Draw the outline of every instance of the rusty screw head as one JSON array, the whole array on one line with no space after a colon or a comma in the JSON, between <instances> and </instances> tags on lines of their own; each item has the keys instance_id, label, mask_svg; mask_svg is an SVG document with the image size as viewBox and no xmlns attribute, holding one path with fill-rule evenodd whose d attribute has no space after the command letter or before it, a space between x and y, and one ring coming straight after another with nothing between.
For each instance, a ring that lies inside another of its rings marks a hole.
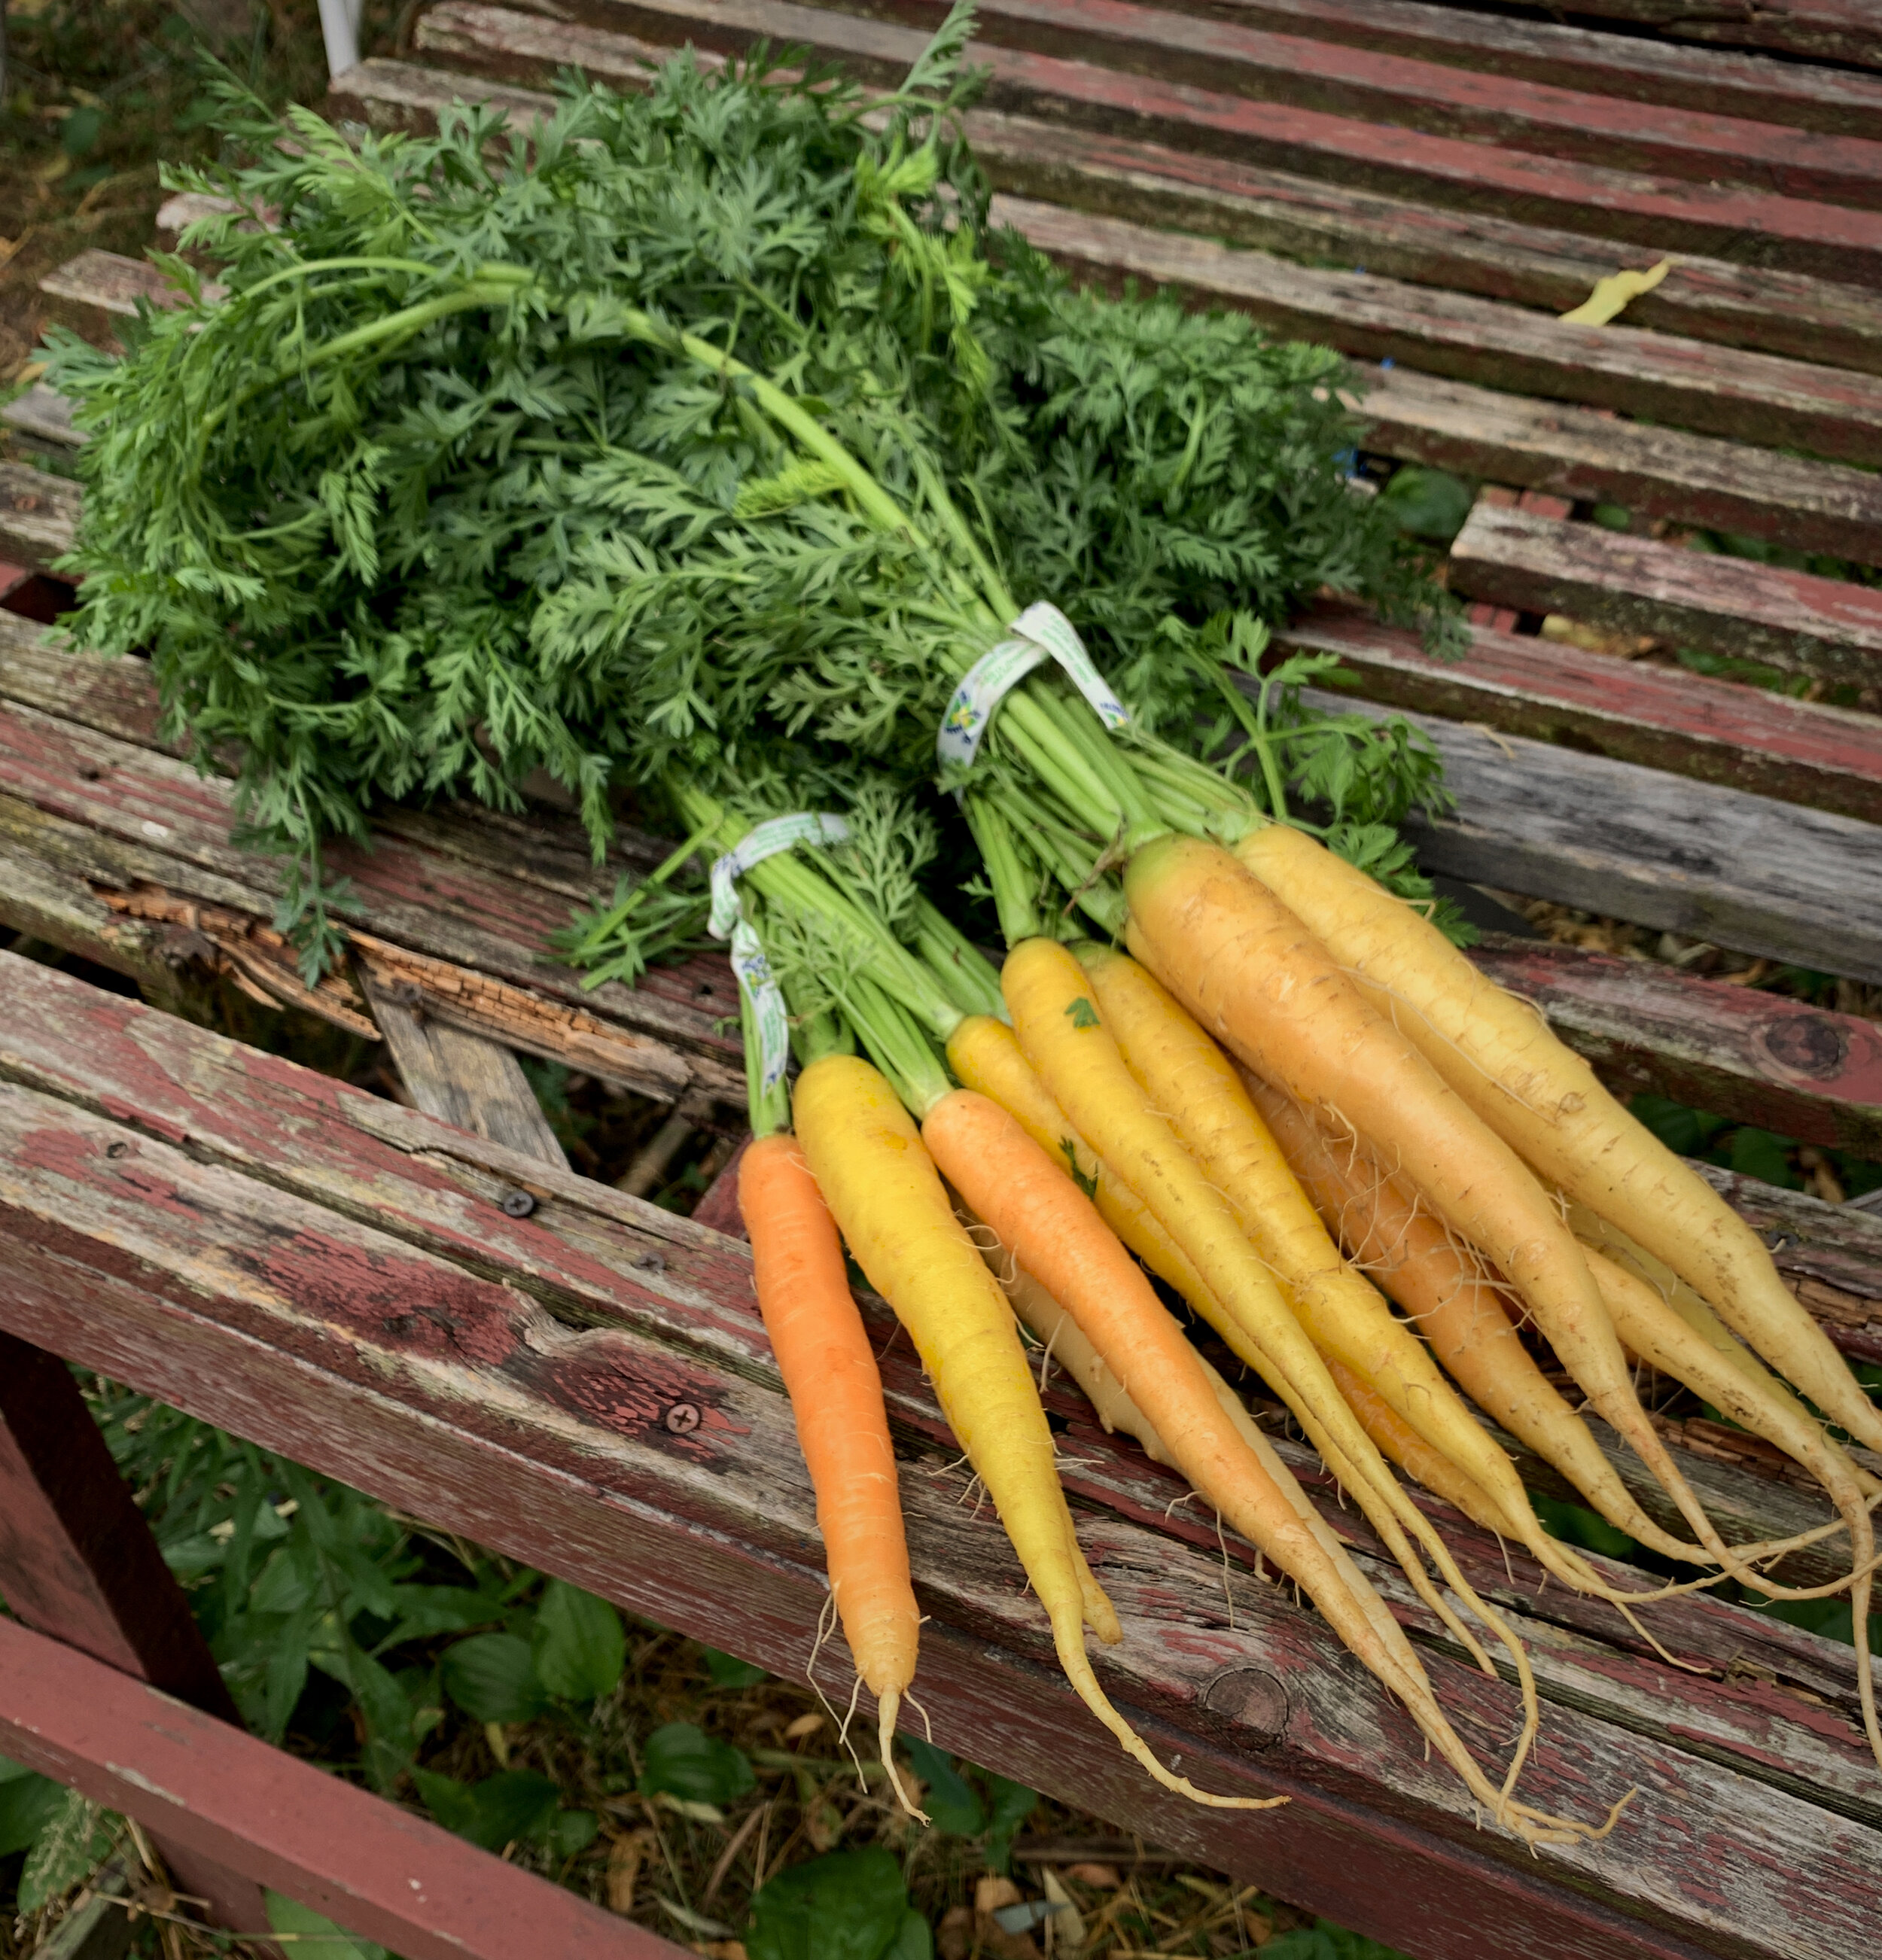
<instances>
[{"instance_id":1,"label":"rusty screw head","mask_svg":"<svg viewBox=\"0 0 1882 1960\"><path fill-rule=\"evenodd\" d=\"M505 1214L513 1218L523 1218L531 1215L537 1206L536 1198L526 1191L517 1188L508 1191L499 1201L500 1208Z\"/></svg>"},{"instance_id":2,"label":"rusty screw head","mask_svg":"<svg viewBox=\"0 0 1882 1960\"><path fill-rule=\"evenodd\" d=\"M700 1410L696 1405L684 1402L677 1403L668 1410L664 1418L665 1425L670 1432L677 1434L688 1434L699 1428L702 1419Z\"/></svg>"}]
</instances>

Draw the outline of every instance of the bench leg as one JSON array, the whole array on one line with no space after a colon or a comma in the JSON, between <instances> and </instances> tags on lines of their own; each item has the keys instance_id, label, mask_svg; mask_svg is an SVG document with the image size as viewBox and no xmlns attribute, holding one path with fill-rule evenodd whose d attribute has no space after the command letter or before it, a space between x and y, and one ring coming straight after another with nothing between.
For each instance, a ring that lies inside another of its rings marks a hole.
<instances>
[{"instance_id":1,"label":"bench leg","mask_svg":"<svg viewBox=\"0 0 1882 1960\"><path fill-rule=\"evenodd\" d=\"M238 1727L242 1720L180 1587L123 1479L66 1365L56 1356L0 1331L0 1596L22 1623ZM180 1891L206 1901L211 1920L234 1930L256 1933L267 1924L260 1887L199 1854L156 1838Z\"/></svg>"}]
</instances>

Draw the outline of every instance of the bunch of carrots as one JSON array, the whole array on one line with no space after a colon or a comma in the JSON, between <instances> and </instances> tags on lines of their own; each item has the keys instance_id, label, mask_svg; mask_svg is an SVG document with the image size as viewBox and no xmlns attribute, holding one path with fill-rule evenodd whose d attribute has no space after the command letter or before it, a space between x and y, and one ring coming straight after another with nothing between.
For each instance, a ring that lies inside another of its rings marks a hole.
<instances>
[{"instance_id":1,"label":"bunch of carrots","mask_svg":"<svg viewBox=\"0 0 1882 1960\"><path fill-rule=\"evenodd\" d=\"M576 791L600 850L617 785L668 805L689 840L669 865L571 934L570 957L630 979L699 912L680 869L703 849L743 991L754 1137L740 1178L758 1287L816 1488L836 1611L877 1713L884 1761L916 1670L919 1622L880 1382L846 1280L843 1247L906 1328L1038 1599L1071 1686L1151 1777L1200 1803L1247 1808L1164 1767L1105 1695L1085 1643L1122 1635L1073 1528L1021 1327L1310 1600L1500 1825L1531 1843L1575 1843L1615 1825L1548 1815L1516 1795L1540 1709L1521 1643L1469 1584L1406 1477L1627 1615L1681 1587L1730 1580L1773 1600L1850 1593L1864 1726L1882 1761L1866 1641L1879 1488L1836 1438L1882 1449L1882 1418L1740 1219L1629 1116L1530 1010L1483 980L1408 892L1407 854L1381 826L1314 828L1288 803L1301 778L1339 816L1354 780L1430 797L1409 735L1313 711L1277 730L1264 619L1327 575L1397 591L1398 549L1349 499L1311 418L1259 419L1291 366L1242 321L1073 297L1014 240L986 250L985 196L959 132L970 9L957 6L901 91L875 103L823 78L674 65L645 107L581 91L493 177L495 123L466 113L415 164L403 138L355 151L304 116L212 230L231 283L144 320L122 364L66 348L62 376L88 401L87 644L154 647L172 721L247 743L244 807L298 853L314 969L334 937L318 906L320 836L362 825L367 796L460 787L503 803L543 764ZM1503 1649L1525 1719L1500 1775L1464 1745L1400 1624L1186 1330L1192 1315L1278 1398L1431 1612L1486 1672ZM1794 1589L1771 1568L1804 1539L1727 1544L1636 1398L1635 1362L1685 1383L1820 1482L1849 1556L1840 1581ZM1690 1575L1631 1592L1547 1532L1484 1417L1550 1462L1607 1520ZM997 969L906 850L947 810L1006 945ZM1665 1493L1685 1535L1649 1518L1536 1355L1541 1348ZM1313 577L1279 572L1311 490L1322 523ZM798 174L760 194L761 163L784 156Z\"/></svg>"},{"instance_id":2,"label":"bunch of carrots","mask_svg":"<svg viewBox=\"0 0 1882 1960\"><path fill-rule=\"evenodd\" d=\"M817 1489L835 1600L862 1681L878 1699L883 1755L915 1673L918 1624L879 1381L844 1271L842 1244L909 1332L961 1447L994 1501L1079 1696L1154 1778L1205 1804L1251 1805L1202 1791L1161 1765L1104 1696L1083 1638L1118 1639L1116 1617L1079 1551L1019 1324L1052 1349L1112 1426L1136 1435L1294 1583L1396 1697L1492 1817L1532 1843L1573 1842L1613 1826L1545 1815L1513 1794L1536 1723L1536 1698L1520 1644L1469 1586L1392 1466L1533 1555L1549 1573L1627 1612L1680 1586L1626 1593L1540 1526L1508 1456L1464 1398L1560 1470L1609 1521L1656 1551L1776 1599L1851 1590L1859 1643L1868 1609L1876 1484L1833 1439L1823 1418L1874 1445L1882 1424L1840 1358L1778 1278L1764 1246L1692 1171L1641 1128L1530 1009L1490 985L1424 917L1295 827L1267 822L1234 845L1169 835L1134 853L1121 945L1033 932L1014 943L999 972L961 947L912 977L854 956L828 1002L800 1018L807 1059L789 1098L759 1096L740 1184L757 1280ZM1426 1601L1486 1669L1492 1665L1439 1583L1507 1650L1526 1705L1523 1736L1499 1780L1458 1739L1397 1623L1151 1284L1155 1274L1282 1399ZM1763 1568L1801 1541L1726 1545L1638 1405L1630 1357L1686 1383L1813 1471L1836 1503L1852 1559L1839 1584L1791 1589ZM1646 1516L1518 1332L1537 1331L1585 1398L1657 1476L1693 1534L1680 1539ZM823 851L831 876L796 864L753 914L844 915L839 851ZM1872 1745L1881 1747L1864 1653L1861 1703Z\"/></svg>"}]
</instances>

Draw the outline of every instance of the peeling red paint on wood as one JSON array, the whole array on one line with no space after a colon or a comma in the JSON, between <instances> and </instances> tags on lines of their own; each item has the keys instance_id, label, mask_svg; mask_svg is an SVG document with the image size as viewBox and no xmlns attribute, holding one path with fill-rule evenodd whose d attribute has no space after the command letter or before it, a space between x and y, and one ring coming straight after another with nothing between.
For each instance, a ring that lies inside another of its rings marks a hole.
<instances>
[{"instance_id":1,"label":"peeling red paint on wood","mask_svg":"<svg viewBox=\"0 0 1882 1960\"><path fill-rule=\"evenodd\" d=\"M1798 270L1870 286L1882 282L1882 224L1875 214L1723 183L1695 183L1395 126L1388 144L1368 121L1279 102L1256 102L1197 86L976 42L972 56L992 74L987 101L995 108L1279 167L1453 207L1510 214L1567 229ZM722 54L741 53L756 40L808 48L873 85L897 84L924 43L920 33L824 9L749 0L701 13L683 0L637 0L630 17L643 38L460 0L444 0L419 19L416 46L504 82L547 81L562 65L574 65L616 85L637 85L646 62L688 43Z\"/></svg>"},{"instance_id":2,"label":"peeling red paint on wood","mask_svg":"<svg viewBox=\"0 0 1882 1960\"><path fill-rule=\"evenodd\" d=\"M1874 205L1882 148L1870 138L1882 111L1872 84L1857 133L1833 135L1723 112L1728 91L1720 88L1703 100L1645 103L1622 94L1564 85L1566 68L1526 77L1480 72L1390 49L1390 33L1326 33L1320 8L1294 20L1262 19L1250 8L1231 7L1204 14L1112 0L982 0L976 14L976 58L1022 52L1118 70L1141 86L1149 81L1323 112L1543 156L1582 160L1618 171L1649 172L1856 206ZM575 0L572 11L655 35L671 33L673 18L766 30L773 10L719 4L702 11L694 0ZM946 14L940 0L868 0L867 11L930 33ZM798 37L778 19L780 39Z\"/></svg>"},{"instance_id":3,"label":"peeling red paint on wood","mask_svg":"<svg viewBox=\"0 0 1882 1960\"><path fill-rule=\"evenodd\" d=\"M152 1832L246 1873L253 1905L233 1931L266 1934L259 1885L264 1883L316 1908L351 1931L393 1945L410 1960L519 1960L523 1955L554 1955L557 1960L680 1960L683 1949L476 1848L432 1824L13 1622L0 1619L0 1738L7 1754L143 1822Z\"/></svg>"},{"instance_id":4,"label":"peeling red paint on wood","mask_svg":"<svg viewBox=\"0 0 1882 1960\"><path fill-rule=\"evenodd\" d=\"M753 1310L743 1253L714 1234L621 1198L554 1169L311 1076L298 1122L287 1093L304 1073L118 999L100 998L84 1042L72 1042L70 1008L90 991L59 975L27 969L29 1006L0 1031L0 1075L61 1077L65 1123L93 1139L125 1132L78 1104L142 1099L190 1136L190 1157L139 1137L136 1162L94 1147L49 1153L56 1176L0 1145L0 1212L22 1265L1 1313L95 1364L483 1538L776 1667L802 1659L820 1588L804 1472ZM1498 1950L1550 1956L1603 1951L1575 1914L1605 1911L1476 1838L1366 1681L1277 1590L1234 1578L1237 1628L1228 1628L1212 1532L1202 1519L1146 1532L1119 1513L1158 1517L1182 1485L1084 1418L1062 1442L1075 1494L1110 1513L1084 1519L1081 1535L1132 1631L1124 1650L1098 1657L1108 1682L1199 1777L1218 1769L1230 1783L1258 1733L1260 1780L1297 1791L1297 1805L1253 1834L1217 1816L1157 1816L1164 1841L1284 1886L1412 1949L1466 1956L1479 1933L1408 1926L1330 1867L1326 1832L1359 1804L1374 1837L1410 1829L1455 1873L1486 1857L1498 1882L1536 1887L1523 1909L1542 1943ZM1084 1732L1048 1672L1048 1649L995 1520L954 1510L956 1483L909 1472L904 1484L930 1624L923 1662L952 1701L938 1712L951 1747L1145 1824L1142 1784ZM1735 1838L1747 1820L1736 1777L1758 1777L1794 1831L1815 1813L1794 1789L1813 1775L1834 1806L1845 1777L1823 1711L1784 1732L1781 1707L1751 1706L1730 1681L1686 1685L1703 1732L1699 1757L1668 1757L1663 1739L1628 1730L1648 1699L1634 1654L1603 1644L1594 1666L1550 1659L1566 1701L1552 1704L1539 1798L1585 1806L1590 1789L1650 1773L1656 1806L1631 1851L1605 1853L1575 1883L1612 1890L1674 1816L1701 1817L1750 1871L1767 1860ZM339 1330L239 1257L245 1244L307 1249L320 1239L370 1249L376 1273L403 1269L411 1300L478 1299L522 1337L492 1365L465 1360L370 1325ZM1682 1601L1657 1625L1721 1674L1744 1653L1825 1698L1847 1725L1849 1697L1820 1640L1710 1602ZM1654 1877L1626 1907L1632 1930L1603 1924L1610 1952L1739 1954L1743 1898ZM1466 1530L1457 1535L1467 1570L1524 1612L1593 1631L1593 1606L1546 1590ZM1283 1736L1221 1723L1209 1686L1259 1653L1288 1710ZM1510 1693L1432 1656L1464 1731L1498 1750L1509 1735ZM610 1274L616 1331L571 1334L522 1294L478 1277L498 1271L538 1286L553 1271L594 1315ZM900 1435L941 1438L940 1418L905 1341L887 1341L882 1368ZM197 1208L195 1222L114 1195L126 1165ZM530 1173L539 1208L521 1222L470 1196L482 1163L485 1192ZM0 1090L0 1134L39 1136L53 1120L21 1110L16 1089ZM454 1268L373 1227L435 1238L454 1218ZM1482 1928L1489 1901L1467 1870L1447 1892ZM708 1419L679 1436L664 1420L677 1390ZM1572 1710L1607 1696L1622 1725L1610 1732ZM68 1030L62 1055L39 1054L34 1021ZM291 1199L278 1188L285 1165L326 1208ZM1048 1724L1042 1754L1013 1740L1035 1718ZM1393 1599L1419 1639L1431 1638L1417 1602ZM667 1234L655 1272L639 1219ZM334 1210L372 1194L366 1224ZM216 1167L240 1160L270 1182Z\"/></svg>"},{"instance_id":5,"label":"peeling red paint on wood","mask_svg":"<svg viewBox=\"0 0 1882 1960\"><path fill-rule=\"evenodd\" d=\"M1387 625L1356 607L1323 603L1276 633L1277 646L1338 653L1366 698L1566 745L1776 798L1882 822L1882 720L1877 717L1479 625L1472 607L1473 642L1460 660L1428 655L1417 633ZM1591 609L1565 600L1560 580L1524 587L1524 603L1534 611L1566 610L1626 625L1604 606ZM1453 558L1454 589L1510 590L1496 581L1476 579L1470 561ZM1547 533L1592 531L1594 526L1552 525ZM1729 634L1723 607L1715 621ZM1644 628L1645 614L1629 616Z\"/></svg>"}]
</instances>

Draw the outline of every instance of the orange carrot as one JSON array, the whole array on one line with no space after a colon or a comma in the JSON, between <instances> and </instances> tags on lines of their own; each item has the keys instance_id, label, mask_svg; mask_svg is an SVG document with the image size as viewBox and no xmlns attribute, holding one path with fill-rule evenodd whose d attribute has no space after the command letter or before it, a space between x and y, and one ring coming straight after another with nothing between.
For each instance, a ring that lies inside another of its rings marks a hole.
<instances>
[{"instance_id":1,"label":"orange carrot","mask_svg":"<svg viewBox=\"0 0 1882 1960\"><path fill-rule=\"evenodd\" d=\"M739 1198L752 1248L759 1306L790 1397L801 1447L812 1479L834 1602L859 1674L877 1701L880 1752L899 1799L916 1816L894 1766L890 1745L900 1702L915 1675L920 1614L915 1599L880 1375L849 1284L837 1228L795 1138L778 1134L753 1141L740 1164Z\"/></svg>"}]
</instances>

